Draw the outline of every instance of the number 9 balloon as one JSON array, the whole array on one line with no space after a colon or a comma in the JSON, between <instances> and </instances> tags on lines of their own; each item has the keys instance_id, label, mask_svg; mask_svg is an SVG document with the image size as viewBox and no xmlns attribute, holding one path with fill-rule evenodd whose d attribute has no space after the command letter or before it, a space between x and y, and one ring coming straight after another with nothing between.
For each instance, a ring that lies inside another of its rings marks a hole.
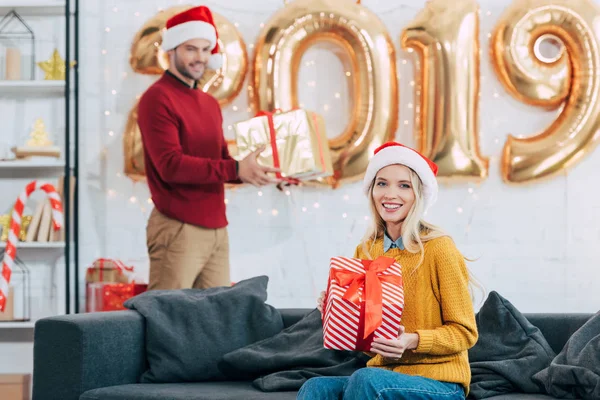
<instances>
[{"instance_id":1,"label":"number 9 balloon","mask_svg":"<svg viewBox=\"0 0 600 400\"><path fill-rule=\"evenodd\" d=\"M542 132L534 136L521 139L509 136L503 150L502 163L502 175L505 182L522 183L553 176L579 162L587 152L591 152L600 139L600 81L597 74L600 69L600 42L598 30L599 7L589 0L520 0L513 3L502 15L494 31L491 42L491 51L494 68L500 80L509 93L522 102L550 109L562 108L556 120ZM553 58L542 55L541 47L548 40L561 44L561 50Z\"/></svg>"}]
</instances>

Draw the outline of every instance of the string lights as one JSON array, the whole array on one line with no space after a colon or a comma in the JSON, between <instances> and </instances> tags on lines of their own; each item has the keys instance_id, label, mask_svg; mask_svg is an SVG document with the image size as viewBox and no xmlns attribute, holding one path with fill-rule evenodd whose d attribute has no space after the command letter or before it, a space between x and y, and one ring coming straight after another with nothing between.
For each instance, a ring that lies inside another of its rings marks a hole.
<instances>
[{"instance_id":1,"label":"string lights","mask_svg":"<svg viewBox=\"0 0 600 400\"><path fill-rule=\"evenodd\" d=\"M246 119L254 115L250 115L253 111L251 106L246 104L246 100L243 96L239 96L233 103L223 108L223 112L228 114L232 121L236 121ZM229 9L220 5L214 9L221 9L230 14L237 14L241 16L254 15L259 15L266 20L272 15L274 10L266 10L262 11L250 10ZM129 203L138 205L143 214L147 211L146 207L153 205L151 197L144 201L139 201L137 196L131 196L124 196L124 199L128 199ZM377 14L386 15L398 11L406 12L407 9L416 11L422 7L416 6L399 5L393 7L388 10L374 10ZM105 131L112 140L121 134L116 134L114 129L115 123L108 120L111 115L111 110L107 109L103 112L111 128ZM418 124L419 120L418 114L420 110L412 101L405 105L409 115L416 114L414 119ZM266 212L261 208L257 208L257 215L270 215L274 217L280 215L280 210L275 207ZM319 106L323 112L331 112L337 103L325 103ZM107 196L112 199L116 199L119 195L115 188L107 189ZM473 187L468 187L468 193L475 202L479 198ZM306 85L311 88L317 88L320 82L313 79L306 81ZM303 63L304 67L311 68L316 67L317 61L312 59ZM235 201L232 197L234 190L228 190L229 196L223 200L228 205ZM321 203L313 201L311 209L315 211L321 209ZM333 99L340 101L342 98L342 93L338 92L333 92ZM404 127L408 127L411 123L412 118L401 119ZM339 214L343 220L351 217L351 213L346 211ZM109 72L114 60L110 60L106 57L104 59ZM308 206L297 207L302 213L306 213L310 210ZM456 208L457 214L462 214L466 207L462 205ZM109 93L114 96L123 91L112 88ZM120 73L123 80L130 76L127 70ZM292 193L290 190L286 190L282 193L290 200ZM408 66L408 60L404 58L400 60L400 65L404 66ZM113 32L110 26L103 27L105 34ZM343 194L342 199L346 202L350 201L350 196L347 194ZM238 19L232 24L237 28L243 25ZM352 78L352 71L345 70L344 73L346 77ZM416 86L415 79L408 82L411 89ZM265 193L261 190L257 190L257 197L263 197ZM110 53L106 48L101 50L102 55L106 56ZM251 52L255 47L253 43L249 43L247 47ZM142 15L139 11L134 11L133 15L138 18ZM492 95L496 99L501 96L496 90ZM112 7L112 12L117 13L120 11L118 7ZM261 30L266 26L264 22L257 25ZM227 128L228 131L233 131L233 126L228 123ZM493 141L496 144L500 143L501 138L494 138ZM420 96L420 91L417 86L415 91L415 95ZM158 12L164 11L165 7L156 7ZM116 177L120 179L123 178L122 173L116 173ZM489 10L484 13L488 17L493 14ZM413 54L413 49L409 48L405 52ZM490 33L482 33L489 38L493 35ZM252 85L248 85L248 90L253 91ZM364 220L369 221L370 217L365 215ZM299 107L305 107L305 103L300 103ZM112 47L106 46L113 54ZM141 93L134 97L139 100ZM406 134L402 133L403 137L402 140L406 139ZM398 71L397 75L400 80L401 75ZM158 48L159 43L153 43ZM486 78L482 75L481 79L482 81ZM107 154L105 149L102 154ZM184 2L180 0L179 5Z\"/></svg>"}]
</instances>

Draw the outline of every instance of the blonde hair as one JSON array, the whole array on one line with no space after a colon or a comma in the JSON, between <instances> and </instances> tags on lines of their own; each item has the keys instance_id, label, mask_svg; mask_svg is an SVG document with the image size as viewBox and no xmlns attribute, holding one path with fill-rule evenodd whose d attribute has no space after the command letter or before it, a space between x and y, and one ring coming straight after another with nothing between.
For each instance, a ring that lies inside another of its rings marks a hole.
<instances>
[{"instance_id":1,"label":"blonde hair","mask_svg":"<svg viewBox=\"0 0 600 400\"><path fill-rule=\"evenodd\" d=\"M411 185L415 196L415 200L405 219L402 224L401 234L403 244L406 250L412 253L420 253L420 258L416 268L411 272L411 276L417 270L424 260L424 243L437 238L446 236L451 237L440 228L421 219L423 212L424 203L423 194L423 184L418 174L409 168L409 173ZM373 191L376 179L376 175L369 187L369 206L372 218L372 224L368 229L361 242L363 253L370 259L372 259L370 252L377 239L383 238L386 230L386 226L385 222L377 210L373 197ZM467 266L469 274L469 284L472 297L474 301L473 285L481 291L483 298L485 298L485 290L483 286L473 275ZM465 257L465 261L475 261Z\"/></svg>"}]
</instances>

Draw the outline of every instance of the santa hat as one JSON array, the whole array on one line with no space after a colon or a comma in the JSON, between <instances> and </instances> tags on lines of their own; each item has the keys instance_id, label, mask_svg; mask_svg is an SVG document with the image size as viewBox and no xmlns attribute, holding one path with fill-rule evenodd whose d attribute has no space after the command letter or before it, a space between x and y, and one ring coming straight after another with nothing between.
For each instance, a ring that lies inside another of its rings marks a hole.
<instances>
[{"instance_id":1,"label":"santa hat","mask_svg":"<svg viewBox=\"0 0 600 400\"><path fill-rule=\"evenodd\" d=\"M222 64L222 57L219 51L218 40L218 33L210 9L204 6L199 6L187 10L175 15L166 21L166 29L163 33L162 44L161 46L165 52L172 49L185 42L192 39L205 39L209 41L212 51L207 67L214 70L221 68Z\"/></svg>"},{"instance_id":2,"label":"santa hat","mask_svg":"<svg viewBox=\"0 0 600 400\"><path fill-rule=\"evenodd\" d=\"M369 196L369 189L371 184L379 170L389 165L400 164L409 167L418 175L421 180L423 185L424 211L434 204L437 198L438 190L438 186L436 177L438 169L437 165L432 161L415 150L396 142L389 142L382 145L375 150L374 155L370 161L364 176L363 188L365 195Z\"/></svg>"}]
</instances>

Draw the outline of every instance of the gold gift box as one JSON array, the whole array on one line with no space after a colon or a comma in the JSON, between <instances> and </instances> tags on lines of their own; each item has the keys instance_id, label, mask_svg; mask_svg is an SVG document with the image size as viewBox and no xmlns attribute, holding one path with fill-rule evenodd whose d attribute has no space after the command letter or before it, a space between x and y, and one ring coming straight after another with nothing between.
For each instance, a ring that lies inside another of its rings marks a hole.
<instances>
[{"instance_id":1,"label":"gold gift box","mask_svg":"<svg viewBox=\"0 0 600 400\"><path fill-rule=\"evenodd\" d=\"M333 169L323 117L313 112L300 109L284 112L272 113L273 125L275 132L277 153L279 160L279 168L283 177L305 180L327 177L333 175ZM268 115L262 115L234 124L237 147L237 159L241 160L260 146L266 143L266 148L258 158L259 164L271 167L275 166Z\"/></svg>"}]
</instances>

